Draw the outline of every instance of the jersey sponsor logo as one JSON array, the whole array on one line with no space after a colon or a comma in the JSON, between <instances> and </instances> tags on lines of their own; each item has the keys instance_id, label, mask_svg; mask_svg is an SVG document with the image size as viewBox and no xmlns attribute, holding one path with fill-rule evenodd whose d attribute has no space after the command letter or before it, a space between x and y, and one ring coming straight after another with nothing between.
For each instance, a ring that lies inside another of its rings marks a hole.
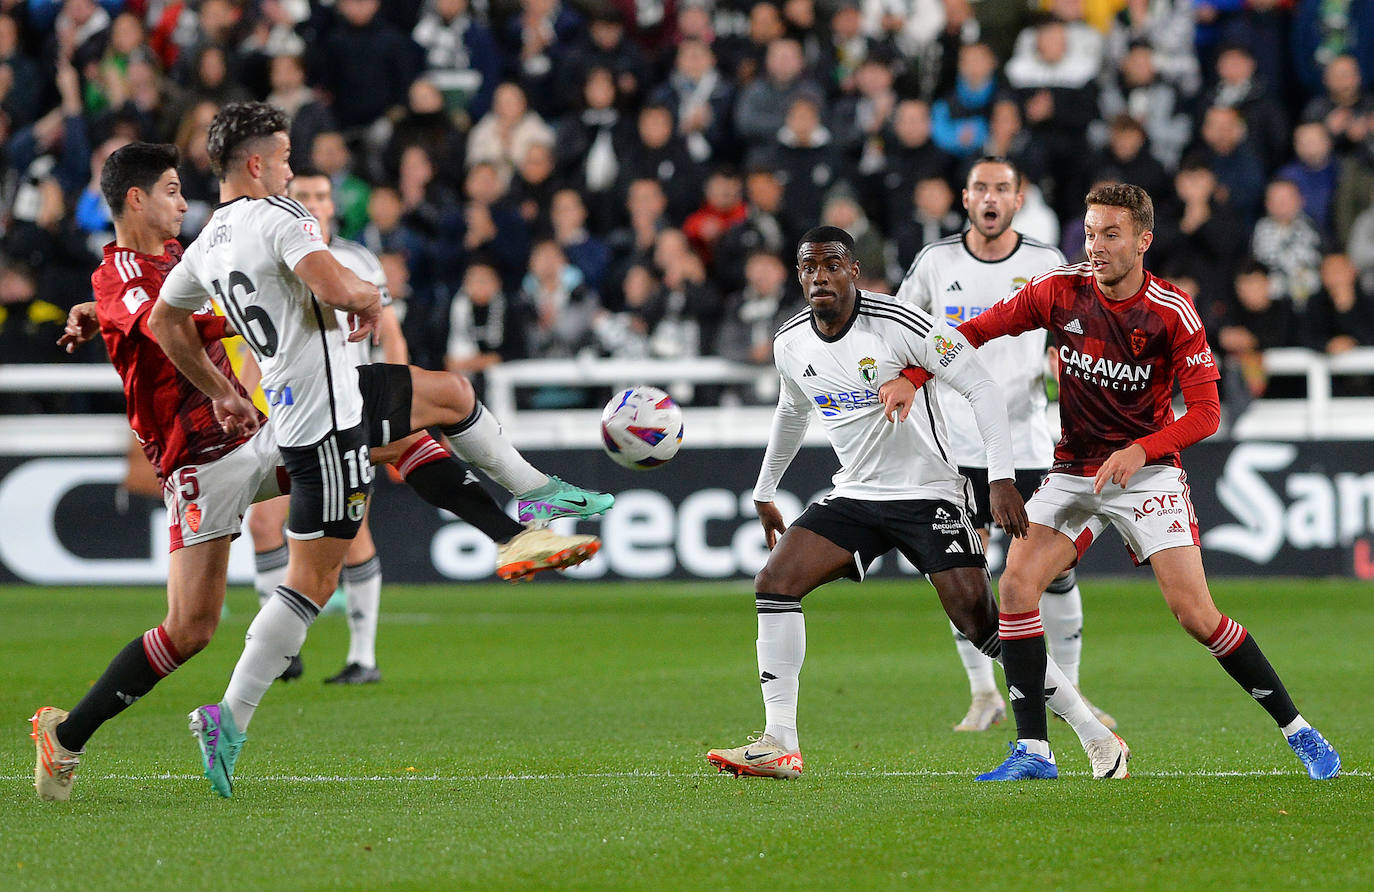
<instances>
[{"instance_id":1,"label":"jersey sponsor logo","mask_svg":"<svg viewBox=\"0 0 1374 892\"><path fill-rule=\"evenodd\" d=\"M150 296L142 286L136 286L127 290L122 298L127 310L131 315L137 312L137 309L143 304L151 300Z\"/></svg>"},{"instance_id":2,"label":"jersey sponsor logo","mask_svg":"<svg viewBox=\"0 0 1374 892\"><path fill-rule=\"evenodd\" d=\"M871 357L865 357L858 361L858 371L861 378L867 384L871 385L876 382L877 372L877 367L876 360Z\"/></svg>"},{"instance_id":3,"label":"jersey sponsor logo","mask_svg":"<svg viewBox=\"0 0 1374 892\"><path fill-rule=\"evenodd\" d=\"M280 388L272 388L264 387L263 390L264 397L269 407L278 408L294 405L294 400L291 388L288 384L287 386Z\"/></svg>"},{"instance_id":4,"label":"jersey sponsor logo","mask_svg":"<svg viewBox=\"0 0 1374 892\"><path fill-rule=\"evenodd\" d=\"M1195 367L1202 367L1211 368L1215 367L1215 363L1213 355L1209 348L1207 348L1199 352L1191 355L1186 358L1186 366L1190 368Z\"/></svg>"},{"instance_id":5,"label":"jersey sponsor logo","mask_svg":"<svg viewBox=\"0 0 1374 892\"><path fill-rule=\"evenodd\" d=\"M1134 507L1134 520L1138 521L1149 516L1177 515L1184 513L1184 505L1182 497L1178 494L1166 494L1148 498L1142 503ZM1170 528L1170 533L1178 531Z\"/></svg>"},{"instance_id":6,"label":"jersey sponsor logo","mask_svg":"<svg viewBox=\"0 0 1374 892\"><path fill-rule=\"evenodd\" d=\"M952 326L956 326L983 313L991 307L981 306L946 305L944 309L945 318Z\"/></svg>"},{"instance_id":7,"label":"jersey sponsor logo","mask_svg":"<svg viewBox=\"0 0 1374 892\"><path fill-rule=\"evenodd\" d=\"M878 396L874 391L866 389L862 391L855 391L817 394L813 398L823 417L832 418L851 412L871 407L878 404Z\"/></svg>"},{"instance_id":8,"label":"jersey sponsor logo","mask_svg":"<svg viewBox=\"0 0 1374 892\"><path fill-rule=\"evenodd\" d=\"M946 292L955 292L963 290L961 284L956 280L946 287Z\"/></svg>"},{"instance_id":9,"label":"jersey sponsor logo","mask_svg":"<svg viewBox=\"0 0 1374 892\"><path fill-rule=\"evenodd\" d=\"M1082 353L1062 344L1059 353L1063 371L1089 383L1093 383L1105 388L1122 391L1136 391L1146 388L1151 375L1152 366L1120 362L1104 357L1096 357L1086 352Z\"/></svg>"},{"instance_id":10,"label":"jersey sponsor logo","mask_svg":"<svg viewBox=\"0 0 1374 892\"><path fill-rule=\"evenodd\" d=\"M1080 321L1078 318L1074 318L1063 329L1066 333L1070 333L1082 335L1084 332Z\"/></svg>"},{"instance_id":11,"label":"jersey sponsor logo","mask_svg":"<svg viewBox=\"0 0 1374 892\"><path fill-rule=\"evenodd\" d=\"M964 344L956 342L937 334L932 338L935 348L940 357L939 363L941 367L947 367L962 351Z\"/></svg>"},{"instance_id":12,"label":"jersey sponsor logo","mask_svg":"<svg viewBox=\"0 0 1374 892\"><path fill-rule=\"evenodd\" d=\"M1133 355L1138 356L1146 346L1147 336L1142 330L1135 328L1130 333L1129 337L1130 345Z\"/></svg>"}]
</instances>

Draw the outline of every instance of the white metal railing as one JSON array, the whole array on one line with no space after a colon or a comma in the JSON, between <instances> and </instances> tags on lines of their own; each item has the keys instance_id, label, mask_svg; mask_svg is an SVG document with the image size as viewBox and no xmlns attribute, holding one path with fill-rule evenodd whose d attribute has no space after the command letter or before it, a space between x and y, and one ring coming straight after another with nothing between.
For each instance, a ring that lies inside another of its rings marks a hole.
<instances>
[{"instance_id":1,"label":"white metal railing","mask_svg":"<svg viewBox=\"0 0 1374 892\"><path fill-rule=\"evenodd\" d=\"M1280 439L1361 438L1374 436L1374 413L1370 413L1370 400L1351 398L1338 399L1332 396L1332 379L1344 376L1374 375L1374 348L1365 347L1333 356L1303 348L1277 348L1265 351L1263 358L1264 368L1269 377L1303 377L1306 382L1306 398L1298 400L1257 400L1235 422L1232 433L1239 438L1252 439L1267 437Z\"/></svg>"}]
</instances>

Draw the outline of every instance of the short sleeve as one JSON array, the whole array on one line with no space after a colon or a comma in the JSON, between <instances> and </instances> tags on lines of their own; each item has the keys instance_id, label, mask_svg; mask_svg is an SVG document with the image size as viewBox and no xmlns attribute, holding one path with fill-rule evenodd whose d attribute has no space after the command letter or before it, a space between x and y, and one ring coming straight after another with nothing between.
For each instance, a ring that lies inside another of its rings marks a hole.
<instances>
[{"instance_id":1,"label":"short sleeve","mask_svg":"<svg viewBox=\"0 0 1374 892\"><path fill-rule=\"evenodd\" d=\"M198 281L194 273L194 253L188 253L177 266L172 269L164 281L160 291L160 298L173 307L194 312L201 310L209 299L210 295L203 285Z\"/></svg>"},{"instance_id":2,"label":"short sleeve","mask_svg":"<svg viewBox=\"0 0 1374 892\"><path fill-rule=\"evenodd\" d=\"M268 235L268 241L277 257L289 268L294 270L297 264L307 255L314 252L328 250L323 238L318 220L310 214L299 215L287 213L276 213L267 218L271 221L271 229Z\"/></svg>"}]
</instances>

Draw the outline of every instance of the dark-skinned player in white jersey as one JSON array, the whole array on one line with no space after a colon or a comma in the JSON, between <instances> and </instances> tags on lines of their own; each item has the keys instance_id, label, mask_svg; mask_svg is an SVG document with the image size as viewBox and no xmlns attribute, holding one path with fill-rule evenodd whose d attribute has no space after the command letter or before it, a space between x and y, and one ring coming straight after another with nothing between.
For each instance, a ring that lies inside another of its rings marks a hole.
<instances>
[{"instance_id":1,"label":"dark-skinned player in white jersey","mask_svg":"<svg viewBox=\"0 0 1374 892\"><path fill-rule=\"evenodd\" d=\"M1187 632L1206 647L1231 677L1269 714L1313 779L1330 779L1339 773L1341 759L1333 747L1303 718L1253 636L1214 605L1203 570L1198 530L1178 452L1216 432L1219 420L1218 372L1190 296L1144 269L1143 258L1153 239L1153 203L1137 185L1113 184L1097 188L1086 195L1085 263L1057 268L1033 279L1013 297L958 327L976 347L996 337L1043 328L1050 331L1061 361L1061 436L1050 475L1028 503L1029 535L1012 543L1000 587L1000 632L1005 673L1019 734L1004 762L978 780L1007 781L1057 777L1049 744L1044 701L1046 648L1038 607L1042 592L1055 577L1076 563L1107 525L1116 527L1137 563L1149 563L1168 607ZM911 386L927 379L924 370L912 368L879 389L885 408L901 417L917 399ZM1170 401L1177 379L1188 411L1175 419Z\"/></svg>"},{"instance_id":2,"label":"dark-skinned player in white jersey","mask_svg":"<svg viewBox=\"0 0 1374 892\"><path fill-rule=\"evenodd\" d=\"M799 676L806 649L802 598L827 582L846 577L861 580L872 561L895 548L930 579L951 622L990 656L998 656L997 610L979 538L964 511L963 480L949 458L948 437L937 400L928 399L908 424L888 423L874 387L907 364L932 369L939 385L952 387L973 402L988 451L992 517L1012 536L1024 536L1026 520L1022 499L1015 488L1009 423L997 386L963 337L946 322L888 296L859 290L853 238L843 230L823 225L806 233L798 247L797 270L809 307L782 325L773 343L782 385L769 442L754 491L754 502L772 554L755 580L758 667L765 708L764 733L744 746L710 750L707 762L737 776L798 778L803 767L797 728ZM814 416L822 425L841 463L832 491L787 527L772 499ZM1129 750L1094 715L1051 660L1046 670L1054 681L1049 703L1078 733L1097 777L1125 777Z\"/></svg>"}]
</instances>

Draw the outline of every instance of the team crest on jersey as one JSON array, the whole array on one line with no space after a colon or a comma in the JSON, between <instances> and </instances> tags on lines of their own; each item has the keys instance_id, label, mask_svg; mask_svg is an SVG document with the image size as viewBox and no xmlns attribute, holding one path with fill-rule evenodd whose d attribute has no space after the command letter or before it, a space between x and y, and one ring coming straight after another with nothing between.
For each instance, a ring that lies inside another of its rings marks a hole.
<instances>
[{"instance_id":1,"label":"team crest on jersey","mask_svg":"<svg viewBox=\"0 0 1374 892\"><path fill-rule=\"evenodd\" d=\"M859 361L858 366L859 375L864 382L871 385L876 382L877 372L877 367L876 360L870 357L864 357Z\"/></svg>"},{"instance_id":2,"label":"team crest on jersey","mask_svg":"<svg viewBox=\"0 0 1374 892\"><path fill-rule=\"evenodd\" d=\"M184 514L186 523L193 533L199 531L199 527L202 519L202 511L196 503L192 502L187 507Z\"/></svg>"},{"instance_id":3,"label":"team crest on jersey","mask_svg":"<svg viewBox=\"0 0 1374 892\"><path fill-rule=\"evenodd\" d=\"M1029 278L1024 276L1018 276L1013 278L1009 294L1014 294L1029 282Z\"/></svg>"},{"instance_id":4,"label":"team crest on jersey","mask_svg":"<svg viewBox=\"0 0 1374 892\"><path fill-rule=\"evenodd\" d=\"M1130 345L1134 356L1139 356L1146 344L1147 338L1146 333L1137 328L1130 331Z\"/></svg>"}]
</instances>

